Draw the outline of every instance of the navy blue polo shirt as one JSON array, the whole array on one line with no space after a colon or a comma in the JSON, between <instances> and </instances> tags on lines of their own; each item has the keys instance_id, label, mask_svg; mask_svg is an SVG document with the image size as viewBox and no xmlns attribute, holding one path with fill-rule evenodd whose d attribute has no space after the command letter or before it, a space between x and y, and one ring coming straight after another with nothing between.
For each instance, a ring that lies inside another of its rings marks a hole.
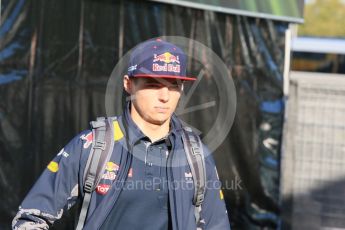
<instances>
[{"instance_id":1,"label":"navy blue polo shirt","mask_svg":"<svg viewBox=\"0 0 345 230\"><path fill-rule=\"evenodd\" d=\"M167 168L168 150L165 139L169 137L163 138L152 143L138 128L129 116L127 111L127 115L125 112L125 117L128 124L129 140L132 146L132 150L133 158L128 176L125 185L112 209L100 229L123 229L134 230L138 229L145 230L166 230L171 229L170 214L167 180Z\"/></svg>"}]
</instances>

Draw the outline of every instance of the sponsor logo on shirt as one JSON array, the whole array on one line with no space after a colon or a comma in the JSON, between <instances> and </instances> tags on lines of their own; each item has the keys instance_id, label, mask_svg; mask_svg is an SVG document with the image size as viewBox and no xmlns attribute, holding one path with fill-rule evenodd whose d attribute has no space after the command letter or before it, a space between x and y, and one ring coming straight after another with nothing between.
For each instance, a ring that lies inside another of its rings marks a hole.
<instances>
[{"instance_id":1,"label":"sponsor logo on shirt","mask_svg":"<svg viewBox=\"0 0 345 230\"><path fill-rule=\"evenodd\" d=\"M92 143L93 139L93 135L92 132L91 132L86 135L84 134L79 138L85 141L84 145L83 146L84 149L88 148Z\"/></svg>"},{"instance_id":2,"label":"sponsor logo on shirt","mask_svg":"<svg viewBox=\"0 0 345 230\"><path fill-rule=\"evenodd\" d=\"M110 185L106 184L99 184L96 189L96 191L98 194L105 195L108 191L110 187Z\"/></svg>"},{"instance_id":3,"label":"sponsor logo on shirt","mask_svg":"<svg viewBox=\"0 0 345 230\"><path fill-rule=\"evenodd\" d=\"M102 179L110 180L112 180L110 181L115 180L116 176L115 172L111 172L107 171L102 175Z\"/></svg>"},{"instance_id":4,"label":"sponsor logo on shirt","mask_svg":"<svg viewBox=\"0 0 345 230\"><path fill-rule=\"evenodd\" d=\"M188 172L185 172L185 178L188 182L192 182L192 173L190 172L186 173Z\"/></svg>"},{"instance_id":5,"label":"sponsor logo on shirt","mask_svg":"<svg viewBox=\"0 0 345 230\"><path fill-rule=\"evenodd\" d=\"M117 173L119 169L119 165L113 162L107 162L106 165L105 169L105 173L102 175L102 179L114 180L116 177ZM132 177L133 175L133 171L131 167L128 173L128 177Z\"/></svg>"},{"instance_id":6,"label":"sponsor logo on shirt","mask_svg":"<svg viewBox=\"0 0 345 230\"><path fill-rule=\"evenodd\" d=\"M54 173L55 173L59 170L59 166L57 162L51 161L48 165L47 167L48 169L49 170Z\"/></svg>"},{"instance_id":7,"label":"sponsor logo on shirt","mask_svg":"<svg viewBox=\"0 0 345 230\"><path fill-rule=\"evenodd\" d=\"M119 166L113 162L110 162L110 161L106 163L106 168L105 166L106 171L113 172L117 172L119 168Z\"/></svg>"},{"instance_id":8,"label":"sponsor logo on shirt","mask_svg":"<svg viewBox=\"0 0 345 230\"><path fill-rule=\"evenodd\" d=\"M68 153L64 151L64 148L56 155L59 156L61 155L66 158L70 156L69 155Z\"/></svg>"}]
</instances>

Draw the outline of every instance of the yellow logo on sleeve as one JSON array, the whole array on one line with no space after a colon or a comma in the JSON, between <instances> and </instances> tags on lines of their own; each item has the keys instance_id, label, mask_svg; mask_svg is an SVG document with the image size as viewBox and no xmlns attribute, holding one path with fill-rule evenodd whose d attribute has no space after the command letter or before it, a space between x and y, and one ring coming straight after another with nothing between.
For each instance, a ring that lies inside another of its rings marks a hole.
<instances>
[{"instance_id":1,"label":"yellow logo on sleeve","mask_svg":"<svg viewBox=\"0 0 345 230\"><path fill-rule=\"evenodd\" d=\"M223 200L224 198L224 196L222 190L220 190L220 199Z\"/></svg>"},{"instance_id":2,"label":"yellow logo on sleeve","mask_svg":"<svg viewBox=\"0 0 345 230\"><path fill-rule=\"evenodd\" d=\"M59 170L59 166L57 162L51 161L48 165L47 167L50 171L55 173L56 172Z\"/></svg>"},{"instance_id":3,"label":"yellow logo on sleeve","mask_svg":"<svg viewBox=\"0 0 345 230\"><path fill-rule=\"evenodd\" d=\"M119 124L118 121L114 121L113 123L114 135L114 141L117 141L123 138L124 135L123 132L122 132Z\"/></svg>"}]
</instances>

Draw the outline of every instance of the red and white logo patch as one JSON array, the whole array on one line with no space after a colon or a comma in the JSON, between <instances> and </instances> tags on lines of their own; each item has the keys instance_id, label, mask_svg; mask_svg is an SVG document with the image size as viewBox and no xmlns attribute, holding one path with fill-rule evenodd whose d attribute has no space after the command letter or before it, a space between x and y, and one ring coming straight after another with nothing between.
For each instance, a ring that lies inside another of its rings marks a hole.
<instances>
[{"instance_id":1,"label":"red and white logo patch","mask_svg":"<svg viewBox=\"0 0 345 230\"><path fill-rule=\"evenodd\" d=\"M99 184L96 189L96 191L98 194L105 195L108 191L110 187L110 185L106 184Z\"/></svg>"},{"instance_id":2,"label":"red and white logo patch","mask_svg":"<svg viewBox=\"0 0 345 230\"><path fill-rule=\"evenodd\" d=\"M165 72L171 72L180 73L181 70L180 65L179 56L171 54L170 52L166 52L160 55L154 54L153 60L152 71L158 72L156 71ZM158 64L158 63L162 63L163 65Z\"/></svg>"},{"instance_id":3,"label":"red and white logo patch","mask_svg":"<svg viewBox=\"0 0 345 230\"><path fill-rule=\"evenodd\" d=\"M89 147L92 143L93 139L93 133L91 132L86 135L85 134L80 137L80 139L84 140L85 142L83 146L84 149L85 147L85 149Z\"/></svg>"}]
</instances>

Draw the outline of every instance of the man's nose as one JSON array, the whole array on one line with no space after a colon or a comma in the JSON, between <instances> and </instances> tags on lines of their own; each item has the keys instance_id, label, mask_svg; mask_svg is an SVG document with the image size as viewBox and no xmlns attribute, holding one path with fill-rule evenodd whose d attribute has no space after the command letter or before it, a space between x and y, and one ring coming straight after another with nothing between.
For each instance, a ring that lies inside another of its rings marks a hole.
<instances>
[{"instance_id":1,"label":"man's nose","mask_svg":"<svg viewBox=\"0 0 345 230\"><path fill-rule=\"evenodd\" d=\"M162 87L160 88L158 93L159 99L160 101L165 102L169 101L169 90L167 86Z\"/></svg>"}]
</instances>

